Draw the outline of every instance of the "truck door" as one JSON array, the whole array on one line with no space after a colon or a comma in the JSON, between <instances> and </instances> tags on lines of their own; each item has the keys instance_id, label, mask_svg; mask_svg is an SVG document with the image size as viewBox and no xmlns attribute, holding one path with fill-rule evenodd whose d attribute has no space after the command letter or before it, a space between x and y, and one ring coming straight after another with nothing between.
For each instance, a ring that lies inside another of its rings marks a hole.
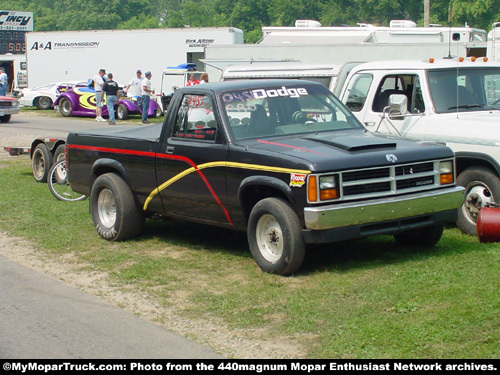
<instances>
[{"instance_id":1,"label":"truck door","mask_svg":"<svg viewBox=\"0 0 500 375\"><path fill-rule=\"evenodd\" d=\"M371 131L375 131L419 139L425 139L427 120L425 116L418 114L424 114L426 110L422 92L421 81L418 74L403 73L399 74L389 73L381 75L374 75L367 73L359 73L352 77L342 99L361 122ZM383 117L384 109L388 106L389 98L393 94L406 95L408 116L392 116L388 119Z\"/></svg>"},{"instance_id":2,"label":"truck door","mask_svg":"<svg viewBox=\"0 0 500 375\"><path fill-rule=\"evenodd\" d=\"M157 170L158 188L165 211L173 216L190 218L205 221L226 223L230 222L226 208L227 199L226 188L226 171L223 164L226 160L227 144L224 139L220 120L215 110L214 102L209 95L191 94L185 93L176 110L175 116L169 119L173 125L163 139L165 140L160 149L162 153L157 156Z\"/></svg>"}]
</instances>

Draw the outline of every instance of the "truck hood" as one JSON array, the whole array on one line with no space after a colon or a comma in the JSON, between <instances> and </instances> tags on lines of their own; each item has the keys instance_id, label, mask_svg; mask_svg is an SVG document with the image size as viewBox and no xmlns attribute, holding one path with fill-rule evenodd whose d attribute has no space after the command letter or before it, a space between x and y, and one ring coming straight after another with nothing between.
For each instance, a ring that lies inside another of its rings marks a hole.
<instances>
[{"instance_id":1,"label":"truck hood","mask_svg":"<svg viewBox=\"0 0 500 375\"><path fill-rule=\"evenodd\" d=\"M433 115L430 119L427 128L426 139L442 142L489 146L494 146L498 147L500 143L500 133L497 128L500 126L500 111L474 111L470 112L466 112L442 114Z\"/></svg>"},{"instance_id":2,"label":"truck hood","mask_svg":"<svg viewBox=\"0 0 500 375\"><path fill-rule=\"evenodd\" d=\"M359 129L349 131L320 133L289 137L278 137L258 139L249 146L256 152L261 153L267 152L284 154L288 158L293 157L309 163L309 168L320 171L344 170L348 168L354 168L371 167L428 160L431 154L433 159L453 157L453 152L447 147L437 143L413 141L397 137L375 134Z\"/></svg>"}]
</instances>

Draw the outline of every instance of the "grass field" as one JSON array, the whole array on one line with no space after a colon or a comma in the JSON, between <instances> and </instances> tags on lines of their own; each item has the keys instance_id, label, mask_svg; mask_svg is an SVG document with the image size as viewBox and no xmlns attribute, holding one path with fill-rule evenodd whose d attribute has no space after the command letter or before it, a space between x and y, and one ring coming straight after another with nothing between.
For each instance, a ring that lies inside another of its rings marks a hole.
<instances>
[{"instance_id":1,"label":"grass field","mask_svg":"<svg viewBox=\"0 0 500 375\"><path fill-rule=\"evenodd\" d=\"M175 313L190 319L222 322L228 328L258 332L261 337L282 337L296 341L305 348L309 358L500 358L500 243L480 244L477 239L464 235L454 227L447 228L441 241L432 249L398 247L392 237L383 236L346 243L309 248L301 272L290 278L261 273L247 249L245 234L189 223L171 221L161 222L147 221L144 236L120 243L110 243L98 237L88 211L88 200L72 203L58 201L51 196L46 185L34 182L28 159L13 159L0 164L0 230L29 240L41 255L52 261L64 262L69 256L84 269L90 268L109 275L110 281L127 289L141 290L159 300L164 306L175 307Z\"/></svg>"}]
</instances>

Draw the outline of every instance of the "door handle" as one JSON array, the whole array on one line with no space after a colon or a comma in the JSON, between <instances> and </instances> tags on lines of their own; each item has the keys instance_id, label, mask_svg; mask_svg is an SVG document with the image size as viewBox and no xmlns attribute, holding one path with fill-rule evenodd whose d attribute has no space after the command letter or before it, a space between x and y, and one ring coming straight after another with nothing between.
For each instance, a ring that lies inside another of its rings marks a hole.
<instances>
[{"instance_id":1,"label":"door handle","mask_svg":"<svg viewBox=\"0 0 500 375\"><path fill-rule=\"evenodd\" d=\"M173 154L174 150L174 146L167 146L166 151L167 154Z\"/></svg>"},{"instance_id":2,"label":"door handle","mask_svg":"<svg viewBox=\"0 0 500 375\"><path fill-rule=\"evenodd\" d=\"M374 126L375 124L375 122L365 122L364 124L367 126Z\"/></svg>"}]
</instances>

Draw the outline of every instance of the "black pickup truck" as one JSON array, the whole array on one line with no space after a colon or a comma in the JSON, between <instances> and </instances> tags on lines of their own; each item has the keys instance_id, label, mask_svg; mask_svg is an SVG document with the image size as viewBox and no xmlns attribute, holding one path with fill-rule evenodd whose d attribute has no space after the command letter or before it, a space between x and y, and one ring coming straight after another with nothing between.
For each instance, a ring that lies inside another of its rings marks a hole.
<instances>
[{"instance_id":1,"label":"black pickup truck","mask_svg":"<svg viewBox=\"0 0 500 375\"><path fill-rule=\"evenodd\" d=\"M284 275L296 272L303 260L306 244L333 242L391 233L402 244L433 246L440 240L445 222L454 222L463 200L463 188L455 186L455 156L449 148L440 144L410 141L371 133L323 86L314 82L290 80L262 80L258 81L238 81L190 86L176 91L162 124L131 129L113 128L70 133L67 139L68 180L73 190L90 196L90 211L98 234L107 240L118 241L141 234L146 219L175 218L246 231L250 250L257 264L265 271Z\"/></svg>"}]
</instances>

